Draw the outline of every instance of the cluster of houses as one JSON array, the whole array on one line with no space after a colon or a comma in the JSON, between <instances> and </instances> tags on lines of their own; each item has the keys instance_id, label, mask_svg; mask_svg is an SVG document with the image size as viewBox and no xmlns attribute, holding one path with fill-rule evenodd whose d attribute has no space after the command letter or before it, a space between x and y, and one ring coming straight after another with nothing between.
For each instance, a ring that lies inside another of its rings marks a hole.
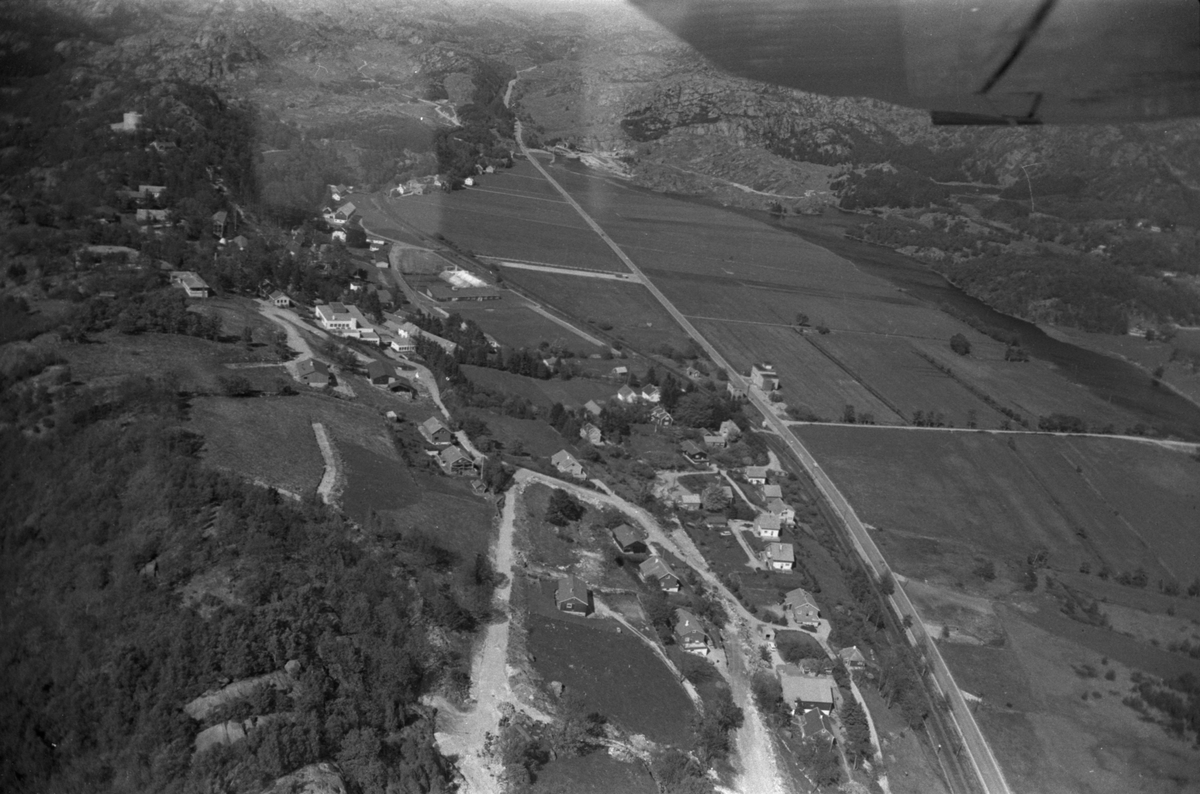
<instances>
[{"instance_id":1,"label":"cluster of houses","mask_svg":"<svg viewBox=\"0 0 1200 794\"><path fill-rule=\"evenodd\" d=\"M469 453L455 443L455 436L439 418L435 416L429 418L419 426L419 431L429 444L439 448L436 454L439 464L446 474L458 476L478 476L481 462L475 460Z\"/></svg>"}]
</instances>

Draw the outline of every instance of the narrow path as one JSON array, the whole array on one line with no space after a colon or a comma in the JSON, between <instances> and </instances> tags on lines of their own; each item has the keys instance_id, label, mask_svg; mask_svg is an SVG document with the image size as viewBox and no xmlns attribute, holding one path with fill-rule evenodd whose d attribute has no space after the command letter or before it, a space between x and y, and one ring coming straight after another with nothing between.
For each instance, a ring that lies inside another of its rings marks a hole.
<instances>
[{"instance_id":1,"label":"narrow path","mask_svg":"<svg viewBox=\"0 0 1200 794\"><path fill-rule=\"evenodd\" d=\"M551 273L561 275L611 280L636 282L636 278L627 273L613 272L560 266L544 264L534 264L501 259L495 259L494 263L501 267Z\"/></svg>"},{"instance_id":2,"label":"narrow path","mask_svg":"<svg viewBox=\"0 0 1200 794\"><path fill-rule=\"evenodd\" d=\"M335 504L337 495L338 486L341 480L341 474L337 456L331 440L323 424L315 421L312 425L316 439L324 460L325 467L321 482L316 490L326 504Z\"/></svg>"},{"instance_id":3,"label":"narrow path","mask_svg":"<svg viewBox=\"0 0 1200 794\"><path fill-rule=\"evenodd\" d=\"M608 348L609 346L599 339L590 335L563 319L558 317L532 301L529 301L526 306L532 311L544 317L554 323L564 328L584 340L599 347Z\"/></svg>"}]
</instances>

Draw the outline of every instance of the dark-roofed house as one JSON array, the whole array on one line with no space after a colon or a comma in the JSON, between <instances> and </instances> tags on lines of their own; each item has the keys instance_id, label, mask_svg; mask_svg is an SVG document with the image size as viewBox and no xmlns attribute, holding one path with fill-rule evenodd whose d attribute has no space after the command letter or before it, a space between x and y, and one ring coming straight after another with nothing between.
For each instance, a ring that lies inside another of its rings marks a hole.
<instances>
[{"instance_id":1,"label":"dark-roofed house","mask_svg":"<svg viewBox=\"0 0 1200 794\"><path fill-rule=\"evenodd\" d=\"M612 533L614 540L622 552L633 554L644 554L650 551L641 532L630 525L624 523L612 529Z\"/></svg>"},{"instance_id":2,"label":"dark-roofed house","mask_svg":"<svg viewBox=\"0 0 1200 794\"><path fill-rule=\"evenodd\" d=\"M334 214L334 219L340 223L344 223L350 219L357 211L356 207L352 202L347 202L338 208Z\"/></svg>"},{"instance_id":3,"label":"dark-roofed house","mask_svg":"<svg viewBox=\"0 0 1200 794\"><path fill-rule=\"evenodd\" d=\"M559 611L570 612L585 615L589 614L591 610L591 593L584 582L574 575L569 575L559 580L556 591L556 604Z\"/></svg>"},{"instance_id":4,"label":"dark-roofed house","mask_svg":"<svg viewBox=\"0 0 1200 794\"><path fill-rule=\"evenodd\" d=\"M639 567L639 572L644 581L655 584L662 590L670 592L678 592L681 587L681 580L674 572L670 565L657 555L643 562Z\"/></svg>"},{"instance_id":5,"label":"dark-roofed house","mask_svg":"<svg viewBox=\"0 0 1200 794\"><path fill-rule=\"evenodd\" d=\"M708 461L708 454L705 449L689 439L684 441L681 445L681 452L688 461L695 465L702 465Z\"/></svg>"},{"instance_id":6,"label":"dark-roofed house","mask_svg":"<svg viewBox=\"0 0 1200 794\"><path fill-rule=\"evenodd\" d=\"M310 358L300 361L297 365L297 374L300 381L312 387L323 387L329 385L331 379L329 367L322 362Z\"/></svg>"},{"instance_id":7,"label":"dark-roofed house","mask_svg":"<svg viewBox=\"0 0 1200 794\"><path fill-rule=\"evenodd\" d=\"M768 543L764 555L764 561L771 570L791 571L795 562L793 544L789 543L772 542Z\"/></svg>"},{"instance_id":8,"label":"dark-roofed house","mask_svg":"<svg viewBox=\"0 0 1200 794\"><path fill-rule=\"evenodd\" d=\"M274 306L282 308L289 308L292 304L292 300L287 294L278 290L276 290L270 294L268 301Z\"/></svg>"},{"instance_id":9,"label":"dark-roofed house","mask_svg":"<svg viewBox=\"0 0 1200 794\"><path fill-rule=\"evenodd\" d=\"M855 645L839 650L838 655L848 669L853 670L860 670L866 667L867 659L863 652Z\"/></svg>"},{"instance_id":10,"label":"dark-roofed house","mask_svg":"<svg viewBox=\"0 0 1200 794\"><path fill-rule=\"evenodd\" d=\"M703 435L703 440L706 447L713 448L722 448L726 447L727 443L725 436L719 434L707 433Z\"/></svg>"},{"instance_id":11,"label":"dark-roofed house","mask_svg":"<svg viewBox=\"0 0 1200 794\"><path fill-rule=\"evenodd\" d=\"M790 526L795 521L795 510L791 505L778 498L770 498L767 502L767 509L770 514L775 517L782 523Z\"/></svg>"},{"instance_id":12,"label":"dark-roofed house","mask_svg":"<svg viewBox=\"0 0 1200 794\"><path fill-rule=\"evenodd\" d=\"M212 231L215 236L219 238L224 238L233 226L230 222L229 213L224 210L220 210L212 215Z\"/></svg>"},{"instance_id":13,"label":"dark-roofed house","mask_svg":"<svg viewBox=\"0 0 1200 794\"><path fill-rule=\"evenodd\" d=\"M828 713L832 711L835 702L833 692L835 684L831 676L810 676L801 668L795 665L782 665L777 668L777 675L783 691L783 701L796 713L802 714L812 709L818 709L823 712Z\"/></svg>"},{"instance_id":14,"label":"dark-roofed house","mask_svg":"<svg viewBox=\"0 0 1200 794\"><path fill-rule=\"evenodd\" d=\"M837 742L833 724L829 717L822 710L813 709L803 714L799 721L800 730L805 739L814 740L832 746Z\"/></svg>"},{"instance_id":15,"label":"dark-roofed house","mask_svg":"<svg viewBox=\"0 0 1200 794\"><path fill-rule=\"evenodd\" d=\"M438 452L439 463L445 472L452 475L476 475L478 471L474 460L460 448L456 446L450 446Z\"/></svg>"},{"instance_id":16,"label":"dark-roofed house","mask_svg":"<svg viewBox=\"0 0 1200 794\"><path fill-rule=\"evenodd\" d=\"M802 588L796 588L785 595L783 602L785 611L791 613L794 620L800 627L814 632L819 628L820 612L819 607L809 592Z\"/></svg>"},{"instance_id":17,"label":"dark-roofed house","mask_svg":"<svg viewBox=\"0 0 1200 794\"><path fill-rule=\"evenodd\" d=\"M378 385L388 385L397 378L395 368L379 360L372 360L366 367L367 376L371 383Z\"/></svg>"},{"instance_id":18,"label":"dark-roofed house","mask_svg":"<svg viewBox=\"0 0 1200 794\"><path fill-rule=\"evenodd\" d=\"M444 445L452 443L453 439L453 434L438 417L434 416L421 423L419 429L421 433L429 443L437 445Z\"/></svg>"},{"instance_id":19,"label":"dark-roofed house","mask_svg":"<svg viewBox=\"0 0 1200 794\"><path fill-rule=\"evenodd\" d=\"M565 450L560 450L551 457L551 464L561 473L566 474L576 479L584 479L586 474L582 465L572 454Z\"/></svg>"},{"instance_id":20,"label":"dark-roofed house","mask_svg":"<svg viewBox=\"0 0 1200 794\"><path fill-rule=\"evenodd\" d=\"M703 656L707 655L709 648L709 638L699 618L688 610L680 608L675 611L676 621L674 631L677 642L683 650Z\"/></svg>"}]
</instances>

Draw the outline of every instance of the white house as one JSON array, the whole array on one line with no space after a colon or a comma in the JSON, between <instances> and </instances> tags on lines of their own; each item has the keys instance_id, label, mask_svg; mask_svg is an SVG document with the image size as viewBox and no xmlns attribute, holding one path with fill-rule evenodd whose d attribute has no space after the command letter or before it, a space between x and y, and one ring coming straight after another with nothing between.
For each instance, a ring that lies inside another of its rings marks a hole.
<instances>
[{"instance_id":1,"label":"white house","mask_svg":"<svg viewBox=\"0 0 1200 794\"><path fill-rule=\"evenodd\" d=\"M643 388L641 394L641 398L647 402L655 404L659 403L661 400L661 391L658 386L651 385Z\"/></svg>"},{"instance_id":2,"label":"white house","mask_svg":"<svg viewBox=\"0 0 1200 794\"><path fill-rule=\"evenodd\" d=\"M779 378L773 366L765 363L752 365L750 379L753 385L766 392L777 390L779 387Z\"/></svg>"},{"instance_id":3,"label":"white house","mask_svg":"<svg viewBox=\"0 0 1200 794\"><path fill-rule=\"evenodd\" d=\"M576 479L584 479L586 476L583 466L572 454L565 450L560 450L551 457L551 462L557 470Z\"/></svg>"},{"instance_id":4,"label":"white house","mask_svg":"<svg viewBox=\"0 0 1200 794\"><path fill-rule=\"evenodd\" d=\"M781 499L776 498L768 499L767 508L768 512L780 522L789 526L795 522L795 511L793 507Z\"/></svg>"},{"instance_id":5,"label":"white house","mask_svg":"<svg viewBox=\"0 0 1200 794\"><path fill-rule=\"evenodd\" d=\"M768 467L764 466L750 466L744 468L744 475L748 483L755 485L766 485L768 476Z\"/></svg>"},{"instance_id":6,"label":"white house","mask_svg":"<svg viewBox=\"0 0 1200 794\"><path fill-rule=\"evenodd\" d=\"M789 543L772 542L767 545L764 555L764 561L770 569L784 571L793 570L795 561L793 545Z\"/></svg>"},{"instance_id":7,"label":"white house","mask_svg":"<svg viewBox=\"0 0 1200 794\"><path fill-rule=\"evenodd\" d=\"M778 541L780 537L781 523L778 518L770 514L763 513L757 516L754 523L754 535L759 538L770 541Z\"/></svg>"}]
</instances>

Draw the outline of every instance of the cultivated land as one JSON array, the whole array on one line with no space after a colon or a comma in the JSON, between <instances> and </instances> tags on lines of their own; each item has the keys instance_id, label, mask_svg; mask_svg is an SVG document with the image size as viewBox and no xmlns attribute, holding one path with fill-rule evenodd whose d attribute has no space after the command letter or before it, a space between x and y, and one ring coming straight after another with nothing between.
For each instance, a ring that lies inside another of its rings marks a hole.
<instances>
[{"instance_id":1,"label":"cultivated land","mask_svg":"<svg viewBox=\"0 0 1200 794\"><path fill-rule=\"evenodd\" d=\"M614 396L619 386L617 382L584 378L574 378L570 380L553 379L543 380L524 377L496 369L467 365L461 367L472 382L480 386L526 397L536 404L547 407L559 402L570 409L580 407L590 400L602 402Z\"/></svg>"},{"instance_id":2,"label":"cultivated land","mask_svg":"<svg viewBox=\"0 0 1200 794\"><path fill-rule=\"evenodd\" d=\"M587 354L608 349L596 345L560 324L553 321L530 307L528 302L513 293L504 291L501 300L475 303L463 302L442 305L446 310L476 322L484 331L494 337L500 344L513 347L537 348L544 341L556 349L563 348Z\"/></svg>"},{"instance_id":3,"label":"cultivated land","mask_svg":"<svg viewBox=\"0 0 1200 794\"><path fill-rule=\"evenodd\" d=\"M518 161L514 167L483 176L479 186L449 193L438 191L419 196L409 196L364 203L360 210L365 224L371 228L409 225L430 236L439 234L480 255L607 271L625 271L624 266L584 223L575 212L537 173L530 163Z\"/></svg>"}]
</instances>

